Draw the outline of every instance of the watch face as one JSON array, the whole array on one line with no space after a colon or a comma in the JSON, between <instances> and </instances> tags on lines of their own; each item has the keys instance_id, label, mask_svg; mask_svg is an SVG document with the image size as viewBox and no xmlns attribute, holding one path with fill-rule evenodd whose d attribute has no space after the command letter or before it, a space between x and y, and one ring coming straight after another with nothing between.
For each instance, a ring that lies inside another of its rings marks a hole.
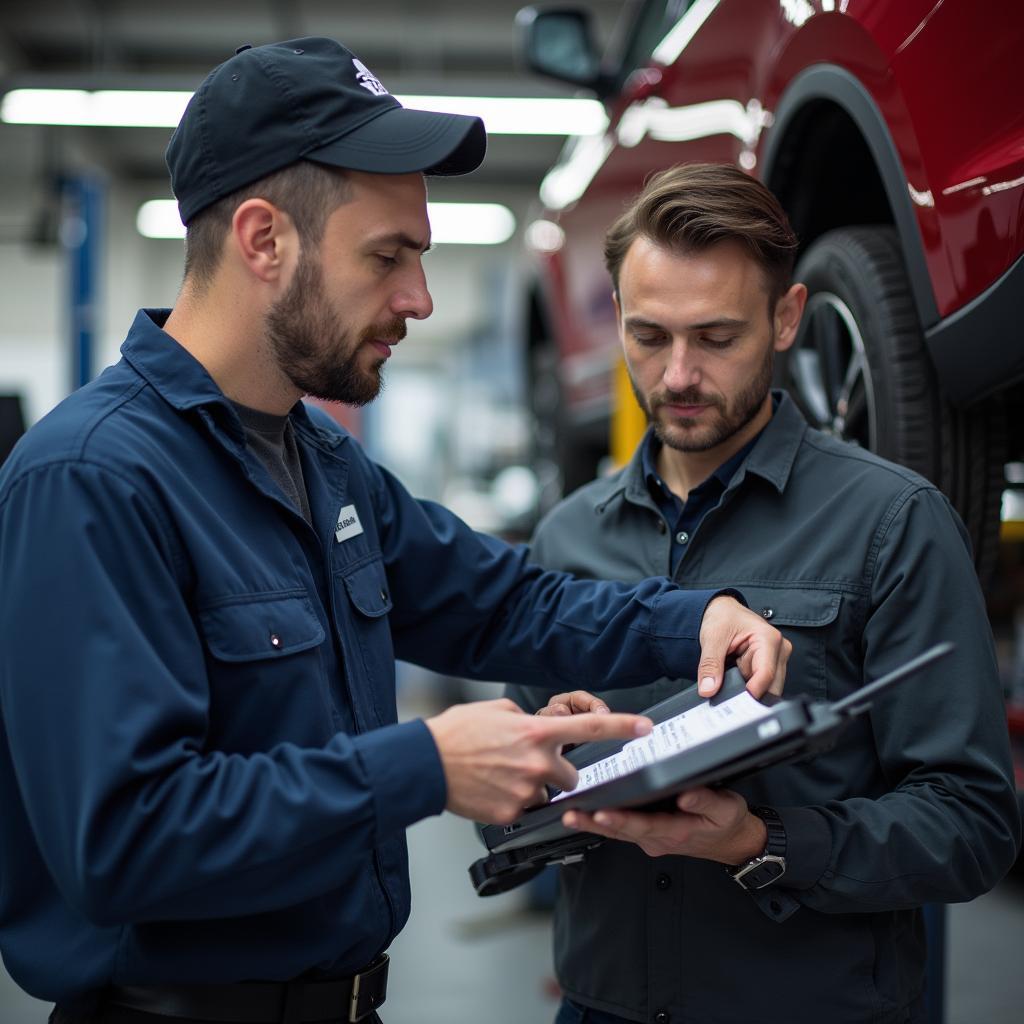
<instances>
[{"instance_id":1,"label":"watch face","mask_svg":"<svg viewBox=\"0 0 1024 1024\"><path fill-rule=\"evenodd\" d=\"M785 872L785 859L767 854L744 866L733 875L736 881L748 889L755 890L765 887L780 878Z\"/></svg>"}]
</instances>

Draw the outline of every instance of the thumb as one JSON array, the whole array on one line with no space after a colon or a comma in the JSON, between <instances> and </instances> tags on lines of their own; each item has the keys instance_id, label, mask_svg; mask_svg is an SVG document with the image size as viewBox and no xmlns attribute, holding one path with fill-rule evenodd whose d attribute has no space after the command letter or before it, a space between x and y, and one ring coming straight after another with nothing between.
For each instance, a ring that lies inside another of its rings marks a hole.
<instances>
[{"instance_id":1,"label":"thumb","mask_svg":"<svg viewBox=\"0 0 1024 1024\"><path fill-rule=\"evenodd\" d=\"M717 646L710 646L706 637L701 652L701 657L697 674L699 694L704 697L710 697L717 693L722 681L724 672L724 649L720 655Z\"/></svg>"},{"instance_id":2,"label":"thumb","mask_svg":"<svg viewBox=\"0 0 1024 1024\"><path fill-rule=\"evenodd\" d=\"M676 803L678 808L686 813L700 814L710 805L714 798L713 792L704 786L692 789L686 790L677 797Z\"/></svg>"},{"instance_id":3,"label":"thumb","mask_svg":"<svg viewBox=\"0 0 1024 1024\"><path fill-rule=\"evenodd\" d=\"M718 595L711 600L705 610L700 631L701 654L697 670L698 691L702 697L709 697L717 693L723 679L725 662L735 634L736 611L744 608L731 595Z\"/></svg>"}]
</instances>

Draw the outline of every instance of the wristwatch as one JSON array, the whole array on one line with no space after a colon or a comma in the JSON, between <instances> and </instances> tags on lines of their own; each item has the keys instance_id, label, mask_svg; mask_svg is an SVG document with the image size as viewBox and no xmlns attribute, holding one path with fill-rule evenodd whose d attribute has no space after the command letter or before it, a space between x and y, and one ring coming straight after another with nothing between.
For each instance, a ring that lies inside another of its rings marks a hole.
<instances>
[{"instance_id":1,"label":"wristwatch","mask_svg":"<svg viewBox=\"0 0 1024 1024\"><path fill-rule=\"evenodd\" d=\"M783 822L775 810L769 807L750 807L751 812L763 820L767 831L767 843L763 853L739 865L727 868L728 873L742 887L751 891L761 889L777 881L786 871L786 832Z\"/></svg>"}]
</instances>

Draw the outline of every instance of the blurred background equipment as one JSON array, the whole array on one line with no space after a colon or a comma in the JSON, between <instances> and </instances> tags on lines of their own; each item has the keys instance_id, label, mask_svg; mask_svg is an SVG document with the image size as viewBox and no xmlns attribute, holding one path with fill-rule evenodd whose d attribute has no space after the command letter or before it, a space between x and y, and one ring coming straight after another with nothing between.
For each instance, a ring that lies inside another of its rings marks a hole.
<instances>
[{"instance_id":1,"label":"blurred background equipment","mask_svg":"<svg viewBox=\"0 0 1024 1024\"><path fill-rule=\"evenodd\" d=\"M17 441L24 433L25 425L20 394L1 394L0 399L0 465L4 461Z\"/></svg>"}]
</instances>

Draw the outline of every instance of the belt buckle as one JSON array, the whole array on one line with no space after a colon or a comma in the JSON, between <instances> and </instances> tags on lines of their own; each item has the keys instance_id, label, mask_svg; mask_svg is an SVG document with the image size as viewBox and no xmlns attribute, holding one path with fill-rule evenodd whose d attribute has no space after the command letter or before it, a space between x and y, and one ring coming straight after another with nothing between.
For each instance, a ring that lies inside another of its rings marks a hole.
<instances>
[{"instance_id":1,"label":"belt buckle","mask_svg":"<svg viewBox=\"0 0 1024 1024\"><path fill-rule=\"evenodd\" d=\"M380 958L366 970L355 975L352 980L352 987L348 1017L348 1022L359 1022L368 1016L385 1001L386 993L386 984L389 965L389 956L383 953Z\"/></svg>"}]
</instances>

